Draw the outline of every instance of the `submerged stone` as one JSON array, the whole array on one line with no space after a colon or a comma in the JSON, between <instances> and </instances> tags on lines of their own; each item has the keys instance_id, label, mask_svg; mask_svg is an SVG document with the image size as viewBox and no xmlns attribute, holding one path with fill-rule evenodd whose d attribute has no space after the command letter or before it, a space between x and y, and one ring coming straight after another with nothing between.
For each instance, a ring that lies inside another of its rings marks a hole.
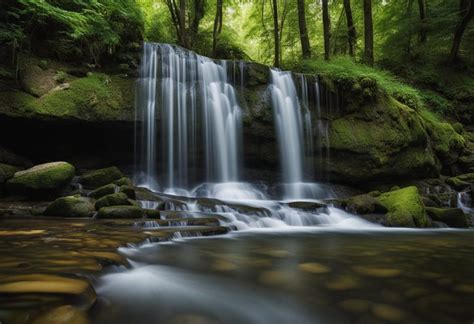
<instances>
[{"instance_id":1,"label":"submerged stone","mask_svg":"<svg viewBox=\"0 0 474 324\"><path fill-rule=\"evenodd\" d=\"M373 314L377 317L385 321L392 322L399 322L405 318L406 317L406 313L398 308L395 307L390 305L384 304L374 304L371 308Z\"/></svg>"},{"instance_id":2,"label":"submerged stone","mask_svg":"<svg viewBox=\"0 0 474 324\"><path fill-rule=\"evenodd\" d=\"M144 214L144 210L139 207L133 206L112 206L110 207L103 207L99 209L97 216L98 219L113 218L142 218Z\"/></svg>"},{"instance_id":3,"label":"submerged stone","mask_svg":"<svg viewBox=\"0 0 474 324\"><path fill-rule=\"evenodd\" d=\"M401 270L397 269L389 268L373 267L363 266L355 266L351 268L356 272L360 274L372 277L387 278L400 276L401 274Z\"/></svg>"},{"instance_id":4,"label":"submerged stone","mask_svg":"<svg viewBox=\"0 0 474 324\"><path fill-rule=\"evenodd\" d=\"M350 299L342 301L338 305L338 306L346 311L347 311L355 313L363 313L369 310L371 303L371 302L366 300L360 299Z\"/></svg>"},{"instance_id":5,"label":"submerged stone","mask_svg":"<svg viewBox=\"0 0 474 324\"><path fill-rule=\"evenodd\" d=\"M86 314L82 311L75 307L70 305L63 305L48 311L40 315L33 320L32 324L63 324L67 323L74 324L86 324L90 323L88 319Z\"/></svg>"},{"instance_id":6,"label":"submerged stone","mask_svg":"<svg viewBox=\"0 0 474 324\"><path fill-rule=\"evenodd\" d=\"M116 180L120 179L124 177L123 173L116 167L105 168L91 171L84 174L79 178L79 182L86 188L97 188L111 183Z\"/></svg>"},{"instance_id":7,"label":"submerged stone","mask_svg":"<svg viewBox=\"0 0 474 324\"><path fill-rule=\"evenodd\" d=\"M74 175L75 169L72 165L66 162L52 162L34 166L34 167L23 171L19 171L15 173L14 177L7 181L7 187L8 191L14 194L39 195L49 195L54 194L61 190L70 183Z\"/></svg>"},{"instance_id":8,"label":"submerged stone","mask_svg":"<svg viewBox=\"0 0 474 324\"><path fill-rule=\"evenodd\" d=\"M314 262L310 262L308 263L302 263L298 265L299 269L303 271L316 274L320 274L330 272L330 268L319 263Z\"/></svg>"},{"instance_id":9,"label":"submerged stone","mask_svg":"<svg viewBox=\"0 0 474 324\"><path fill-rule=\"evenodd\" d=\"M50 293L67 294L78 295L86 293L91 289L90 285L87 281L83 280L68 278L54 275L38 274L27 274L23 275L19 275L7 277L7 281L1 282L0 285L0 293L5 294L43 293Z\"/></svg>"},{"instance_id":10,"label":"submerged stone","mask_svg":"<svg viewBox=\"0 0 474 324\"><path fill-rule=\"evenodd\" d=\"M83 197L73 196L59 198L49 205L43 214L47 216L72 217L91 217L95 212L94 207L89 200Z\"/></svg>"}]
</instances>

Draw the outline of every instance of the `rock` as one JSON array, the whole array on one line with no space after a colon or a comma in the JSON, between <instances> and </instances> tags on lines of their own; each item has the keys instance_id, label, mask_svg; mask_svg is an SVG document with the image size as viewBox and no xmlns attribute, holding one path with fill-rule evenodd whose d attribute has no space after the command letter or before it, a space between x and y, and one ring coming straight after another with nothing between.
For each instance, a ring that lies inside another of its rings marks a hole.
<instances>
[{"instance_id":1,"label":"rock","mask_svg":"<svg viewBox=\"0 0 474 324\"><path fill-rule=\"evenodd\" d=\"M101 198L96 201L95 206L96 210L99 210L104 207L116 206L125 205L133 205L125 194L120 192L121 193L116 193L107 195Z\"/></svg>"},{"instance_id":2,"label":"rock","mask_svg":"<svg viewBox=\"0 0 474 324\"><path fill-rule=\"evenodd\" d=\"M9 281L0 283L0 293L5 294L16 294L39 293L52 293L72 295L78 295L86 293L91 289L90 284L85 280L68 278L54 275L38 274L23 274L21 275L15 275L7 278Z\"/></svg>"},{"instance_id":3,"label":"rock","mask_svg":"<svg viewBox=\"0 0 474 324\"><path fill-rule=\"evenodd\" d=\"M384 278L398 277L402 274L401 270L393 268L370 267L368 267L370 266L356 266L352 267L352 269L359 274L371 277Z\"/></svg>"},{"instance_id":4,"label":"rock","mask_svg":"<svg viewBox=\"0 0 474 324\"><path fill-rule=\"evenodd\" d=\"M422 202L421 196L419 194L417 187L413 186L381 194L378 198L379 201L388 211L387 215L390 226L411 227L427 227L431 225L426 215L425 208Z\"/></svg>"},{"instance_id":5,"label":"rock","mask_svg":"<svg viewBox=\"0 0 474 324\"><path fill-rule=\"evenodd\" d=\"M360 215L372 213L386 213L387 209L375 198L367 194L355 196L347 200L346 205L349 212L355 213Z\"/></svg>"},{"instance_id":6,"label":"rock","mask_svg":"<svg viewBox=\"0 0 474 324\"><path fill-rule=\"evenodd\" d=\"M305 211L309 211L326 212L327 214L327 207L325 204L321 203L304 201L293 201L286 204L291 208L300 209Z\"/></svg>"},{"instance_id":7,"label":"rock","mask_svg":"<svg viewBox=\"0 0 474 324\"><path fill-rule=\"evenodd\" d=\"M2 184L14 176L15 173L21 170L21 168L14 166L13 166L6 164L0 163L0 184Z\"/></svg>"},{"instance_id":8,"label":"rock","mask_svg":"<svg viewBox=\"0 0 474 324\"><path fill-rule=\"evenodd\" d=\"M469 173L461 175L455 177L447 178L446 183L452 187L454 189L458 191L461 191L465 189L470 188L471 184L474 184L474 173Z\"/></svg>"},{"instance_id":9,"label":"rock","mask_svg":"<svg viewBox=\"0 0 474 324\"><path fill-rule=\"evenodd\" d=\"M374 304L371 308L373 314L380 319L381 319L388 322L399 322L403 320L406 316L406 313L399 309L390 305L382 304Z\"/></svg>"},{"instance_id":10,"label":"rock","mask_svg":"<svg viewBox=\"0 0 474 324\"><path fill-rule=\"evenodd\" d=\"M94 215L95 211L94 206L90 203L88 199L82 197L72 196L62 197L57 199L52 203L48 206L43 215L49 216L72 217L90 217Z\"/></svg>"},{"instance_id":11,"label":"rock","mask_svg":"<svg viewBox=\"0 0 474 324\"><path fill-rule=\"evenodd\" d=\"M144 214L144 210L139 207L133 206L112 206L110 207L103 207L98 211L97 218L101 219L114 218L142 218Z\"/></svg>"},{"instance_id":12,"label":"rock","mask_svg":"<svg viewBox=\"0 0 474 324\"><path fill-rule=\"evenodd\" d=\"M70 89L70 84L68 83L63 83L50 90L50 92L61 91L65 90Z\"/></svg>"},{"instance_id":13,"label":"rock","mask_svg":"<svg viewBox=\"0 0 474 324\"><path fill-rule=\"evenodd\" d=\"M37 97L41 97L47 93L57 85L54 79L55 74L54 70L48 68L44 69L33 62L26 62L22 66L22 85L25 91Z\"/></svg>"},{"instance_id":14,"label":"rock","mask_svg":"<svg viewBox=\"0 0 474 324\"><path fill-rule=\"evenodd\" d=\"M451 227L462 228L467 228L468 226L467 218L462 209L456 208L444 208L426 207L426 211L428 215L435 221L441 222L446 224Z\"/></svg>"},{"instance_id":15,"label":"rock","mask_svg":"<svg viewBox=\"0 0 474 324\"><path fill-rule=\"evenodd\" d=\"M70 183L74 175L75 169L72 165L66 162L53 162L49 163L38 165L26 170L17 172L15 173L14 177L7 181L7 188L9 192L15 194L38 195L51 195L56 194Z\"/></svg>"},{"instance_id":16,"label":"rock","mask_svg":"<svg viewBox=\"0 0 474 324\"><path fill-rule=\"evenodd\" d=\"M109 185L102 186L94 190L89 193L89 197L96 199L102 198L103 197L107 195L116 193L119 189L117 185L115 184L107 184Z\"/></svg>"},{"instance_id":17,"label":"rock","mask_svg":"<svg viewBox=\"0 0 474 324\"><path fill-rule=\"evenodd\" d=\"M67 323L76 324L86 324L90 323L88 319L86 314L82 311L70 305L66 305L57 307L42 314L33 320L32 324L63 324Z\"/></svg>"},{"instance_id":18,"label":"rock","mask_svg":"<svg viewBox=\"0 0 474 324\"><path fill-rule=\"evenodd\" d=\"M127 185L129 186L133 186L133 181L129 178L127 177L123 177L113 182L115 184L119 186Z\"/></svg>"},{"instance_id":19,"label":"rock","mask_svg":"<svg viewBox=\"0 0 474 324\"><path fill-rule=\"evenodd\" d=\"M79 182L85 187L90 188L97 188L111 183L116 180L120 179L124 177L123 173L116 167L110 167L108 168L100 169L88 172L84 174L79 178Z\"/></svg>"},{"instance_id":20,"label":"rock","mask_svg":"<svg viewBox=\"0 0 474 324\"><path fill-rule=\"evenodd\" d=\"M145 209L145 214L147 218L154 219L161 219L161 215L159 210L149 209Z\"/></svg>"},{"instance_id":21,"label":"rock","mask_svg":"<svg viewBox=\"0 0 474 324\"><path fill-rule=\"evenodd\" d=\"M322 264L314 262L310 262L306 263L302 263L298 265L298 268L303 271L315 274L319 274L326 273L330 272L330 268Z\"/></svg>"},{"instance_id":22,"label":"rock","mask_svg":"<svg viewBox=\"0 0 474 324\"><path fill-rule=\"evenodd\" d=\"M120 188L120 192L124 193L125 194L131 199L136 199L135 187L127 185L122 185Z\"/></svg>"}]
</instances>

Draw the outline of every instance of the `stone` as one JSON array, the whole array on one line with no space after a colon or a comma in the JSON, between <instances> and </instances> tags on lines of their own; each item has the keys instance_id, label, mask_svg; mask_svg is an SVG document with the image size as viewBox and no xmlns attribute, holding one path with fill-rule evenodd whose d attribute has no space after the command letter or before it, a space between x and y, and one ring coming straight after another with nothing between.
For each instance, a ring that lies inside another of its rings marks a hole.
<instances>
[{"instance_id":1,"label":"stone","mask_svg":"<svg viewBox=\"0 0 474 324\"><path fill-rule=\"evenodd\" d=\"M0 282L0 293L5 294L16 294L39 293L52 293L74 295L78 295L86 293L91 288L89 283L85 280L68 278L54 275L38 274L25 274L21 275L16 275L7 278L7 282Z\"/></svg>"},{"instance_id":2,"label":"stone","mask_svg":"<svg viewBox=\"0 0 474 324\"><path fill-rule=\"evenodd\" d=\"M383 278L387 278L396 277L400 276L402 272L398 269L388 268L375 267L361 266L355 266L351 268L356 272L363 275L372 277Z\"/></svg>"},{"instance_id":3,"label":"stone","mask_svg":"<svg viewBox=\"0 0 474 324\"><path fill-rule=\"evenodd\" d=\"M91 171L84 174L79 178L79 182L85 187L94 189L111 183L116 180L123 178L124 176L123 174L117 167L113 166L114 167L105 168Z\"/></svg>"},{"instance_id":4,"label":"stone","mask_svg":"<svg viewBox=\"0 0 474 324\"><path fill-rule=\"evenodd\" d=\"M458 191L461 191L465 189L470 188L471 184L474 184L474 173L466 173L468 174L464 174L446 179L446 183L454 189Z\"/></svg>"},{"instance_id":5,"label":"stone","mask_svg":"<svg viewBox=\"0 0 474 324\"><path fill-rule=\"evenodd\" d=\"M46 208L44 215L48 216L71 217L92 217L95 212L94 206L90 202L88 199L82 197L74 196L69 196L63 197L57 199Z\"/></svg>"},{"instance_id":6,"label":"stone","mask_svg":"<svg viewBox=\"0 0 474 324\"><path fill-rule=\"evenodd\" d=\"M432 220L444 223L451 227L462 228L468 228L468 223L467 218L462 209L458 208L446 208L426 207L426 211L428 215Z\"/></svg>"},{"instance_id":7,"label":"stone","mask_svg":"<svg viewBox=\"0 0 474 324\"><path fill-rule=\"evenodd\" d=\"M90 324L86 314L82 311L70 305L64 305L60 306L41 314L33 320L32 324L62 324L66 323L75 324Z\"/></svg>"},{"instance_id":8,"label":"stone","mask_svg":"<svg viewBox=\"0 0 474 324\"><path fill-rule=\"evenodd\" d=\"M328 290L340 291L354 289L359 287L359 285L358 281L354 278L350 276L345 275L343 276L339 276L330 280L326 282L325 283L326 288L330 289Z\"/></svg>"},{"instance_id":9,"label":"stone","mask_svg":"<svg viewBox=\"0 0 474 324\"><path fill-rule=\"evenodd\" d=\"M293 201L286 204L291 208L300 209L306 211L308 211L327 212L327 207L325 204L321 203L304 201Z\"/></svg>"},{"instance_id":10,"label":"stone","mask_svg":"<svg viewBox=\"0 0 474 324\"><path fill-rule=\"evenodd\" d=\"M133 181L129 178L127 177L123 177L119 179L114 181L113 183L119 186L127 185L128 186L133 186Z\"/></svg>"},{"instance_id":11,"label":"stone","mask_svg":"<svg viewBox=\"0 0 474 324\"><path fill-rule=\"evenodd\" d=\"M101 198L96 201L95 206L96 210L98 210L104 207L116 206L125 205L133 205L129 200L129 199L126 194L119 192L121 193L116 193L107 195Z\"/></svg>"},{"instance_id":12,"label":"stone","mask_svg":"<svg viewBox=\"0 0 474 324\"><path fill-rule=\"evenodd\" d=\"M7 190L11 193L15 194L38 195L49 195L56 194L70 184L75 172L75 167L66 162L51 162L46 164L37 165L29 169L21 171L15 173L14 177L7 181Z\"/></svg>"},{"instance_id":13,"label":"stone","mask_svg":"<svg viewBox=\"0 0 474 324\"><path fill-rule=\"evenodd\" d=\"M385 321L392 322L399 322L405 318L406 316L405 312L393 306L385 304L374 304L371 308L372 313L377 317Z\"/></svg>"},{"instance_id":14,"label":"stone","mask_svg":"<svg viewBox=\"0 0 474 324\"><path fill-rule=\"evenodd\" d=\"M125 194L131 199L136 199L135 187L127 185L122 185L120 188L120 192L124 193Z\"/></svg>"},{"instance_id":15,"label":"stone","mask_svg":"<svg viewBox=\"0 0 474 324\"><path fill-rule=\"evenodd\" d=\"M387 208L381 204L378 200L370 195L366 194L364 195L360 195L352 197L346 201L346 205L349 212L355 213L360 215L372 213L387 213Z\"/></svg>"},{"instance_id":16,"label":"stone","mask_svg":"<svg viewBox=\"0 0 474 324\"><path fill-rule=\"evenodd\" d=\"M116 184L107 184L109 185L102 186L92 191L87 195L90 197L96 199L98 199L110 194L114 194L114 193L118 192L119 188Z\"/></svg>"},{"instance_id":17,"label":"stone","mask_svg":"<svg viewBox=\"0 0 474 324\"><path fill-rule=\"evenodd\" d=\"M2 184L14 176L15 173L21 170L21 168L14 166L6 164L0 163L0 185Z\"/></svg>"},{"instance_id":18,"label":"stone","mask_svg":"<svg viewBox=\"0 0 474 324\"><path fill-rule=\"evenodd\" d=\"M314 262L310 262L306 263L302 263L298 265L298 268L303 271L315 274L319 274L326 273L330 272L330 268L322 264Z\"/></svg>"},{"instance_id":19,"label":"stone","mask_svg":"<svg viewBox=\"0 0 474 324\"><path fill-rule=\"evenodd\" d=\"M109 207L104 207L98 210L97 219L118 218L142 218L144 215L144 210L139 207L133 206L113 206Z\"/></svg>"},{"instance_id":20,"label":"stone","mask_svg":"<svg viewBox=\"0 0 474 324\"><path fill-rule=\"evenodd\" d=\"M381 194L377 199L388 210L387 219L390 226L401 227L426 227L430 226L430 222L426 215L426 211L419 193L417 187L412 186Z\"/></svg>"}]
</instances>

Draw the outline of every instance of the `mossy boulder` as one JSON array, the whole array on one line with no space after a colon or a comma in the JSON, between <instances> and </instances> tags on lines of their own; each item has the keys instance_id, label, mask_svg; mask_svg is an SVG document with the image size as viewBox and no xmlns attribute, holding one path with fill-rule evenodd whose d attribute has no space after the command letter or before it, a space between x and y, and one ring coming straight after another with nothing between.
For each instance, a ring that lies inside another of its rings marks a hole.
<instances>
[{"instance_id":1,"label":"mossy boulder","mask_svg":"<svg viewBox=\"0 0 474 324\"><path fill-rule=\"evenodd\" d=\"M390 226L401 227L426 227L431 226L428 217L427 219L425 208L423 204L422 199L418 191L417 187L413 186L408 187L397 190L384 193L378 197L379 202L388 210L387 217Z\"/></svg>"},{"instance_id":2,"label":"mossy boulder","mask_svg":"<svg viewBox=\"0 0 474 324\"><path fill-rule=\"evenodd\" d=\"M94 207L88 199L83 197L75 196L68 196L66 197L62 197L57 199L48 206L43 214L47 216L72 217L90 217L94 215L95 211Z\"/></svg>"},{"instance_id":3,"label":"mossy boulder","mask_svg":"<svg viewBox=\"0 0 474 324\"><path fill-rule=\"evenodd\" d=\"M462 209L456 208L442 208L426 207L426 211L429 217L430 216L432 220L444 223L451 227L464 228L468 227L468 223L467 218Z\"/></svg>"},{"instance_id":4,"label":"mossy boulder","mask_svg":"<svg viewBox=\"0 0 474 324\"><path fill-rule=\"evenodd\" d=\"M112 206L110 207L103 207L98 211L97 218L101 219L114 218L142 218L144 214L144 210L142 208L135 206Z\"/></svg>"},{"instance_id":5,"label":"mossy boulder","mask_svg":"<svg viewBox=\"0 0 474 324\"><path fill-rule=\"evenodd\" d=\"M115 184L119 186L127 185L128 186L133 186L133 182L130 178L126 177L123 177L113 182Z\"/></svg>"},{"instance_id":6,"label":"mossy boulder","mask_svg":"<svg viewBox=\"0 0 474 324\"><path fill-rule=\"evenodd\" d=\"M346 203L346 207L350 212L355 213L361 215L372 213L381 213L385 214L388 211L386 207L380 203L377 199L367 194L363 194L365 195L360 195L349 198Z\"/></svg>"},{"instance_id":7,"label":"mossy boulder","mask_svg":"<svg viewBox=\"0 0 474 324\"><path fill-rule=\"evenodd\" d=\"M11 178L13 178L14 174L19 171L21 170L21 168L14 166L6 164L0 163L0 185L4 183Z\"/></svg>"},{"instance_id":8,"label":"mossy boulder","mask_svg":"<svg viewBox=\"0 0 474 324\"><path fill-rule=\"evenodd\" d=\"M122 185L120 188L120 192L124 193L125 194L131 199L136 199L136 196L135 187L127 185Z\"/></svg>"},{"instance_id":9,"label":"mossy boulder","mask_svg":"<svg viewBox=\"0 0 474 324\"><path fill-rule=\"evenodd\" d=\"M119 192L121 193L116 193L107 195L101 198L96 201L95 206L96 210L98 210L104 207L116 206L121 205L132 205L129 200L129 199L126 194Z\"/></svg>"},{"instance_id":10,"label":"mossy boulder","mask_svg":"<svg viewBox=\"0 0 474 324\"><path fill-rule=\"evenodd\" d=\"M84 174L79 178L79 182L86 188L97 188L111 183L115 181L124 177L123 173L116 167L115 166L91 171Z\"/></svg>"},{"instance_id":11,"label":"mossy boulder","mask_svg":"<svg viewBox=\"0 0 474 324\"><path fill-rule=\"evenodd\" d=\"M469 173L457 176L446 179L446 183L454 189L460 191L469 188L473 183L474 185L474 173Z\"/></svg>"},{"instance_id":12,"label":"mossy boulder","mask_svg":"<svg viewBox=\"0 0 474 324\"><path fill-rule=\"evenodd\" d=\"M119 188L116 184L107 184L109 185L102 186L94 190L89 193L89 197L96 199L99 199L107 195L113 194L117 192L118 192Z\"/></svg>"},{"instance_id":13,"label":"mossy boulder","mask_svg":"<svg viewBox=\"0 0 474 324\"><path fill-rule=\"evenodd\" d=\"M7 181L7 190L13 194L40 195L48 195L48 196L56 194L66 187L71 181L74 176L75 170L74 166L66 162L52 162L35 166L29 169L21 171L15 173L14 177Z\"/></svg>"}]
</instances>

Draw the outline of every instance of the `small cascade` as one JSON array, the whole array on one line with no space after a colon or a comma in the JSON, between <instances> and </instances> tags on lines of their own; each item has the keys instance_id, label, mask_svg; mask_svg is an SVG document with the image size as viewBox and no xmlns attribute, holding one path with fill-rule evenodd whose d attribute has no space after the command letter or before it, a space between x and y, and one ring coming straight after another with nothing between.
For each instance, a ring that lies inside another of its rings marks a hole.
<instances>
[{"instance_id":1,"label":"small cascade","mask_svg":"<svg viewBox=\"0 0 474 324\"><path fill-rule=\"evenodd\" d=\"M317 157L317 163L318 177L327 181L327 172L325 172L328 168L328 166L330 159L329 127L329 123L325 120L323 118L321 102L321 91L320 86L319 79L316 79L314 86L315 91L316 111L316 122L315 129L316 127L317 149L318 152Z\"/></svg>"}]
</instances>

